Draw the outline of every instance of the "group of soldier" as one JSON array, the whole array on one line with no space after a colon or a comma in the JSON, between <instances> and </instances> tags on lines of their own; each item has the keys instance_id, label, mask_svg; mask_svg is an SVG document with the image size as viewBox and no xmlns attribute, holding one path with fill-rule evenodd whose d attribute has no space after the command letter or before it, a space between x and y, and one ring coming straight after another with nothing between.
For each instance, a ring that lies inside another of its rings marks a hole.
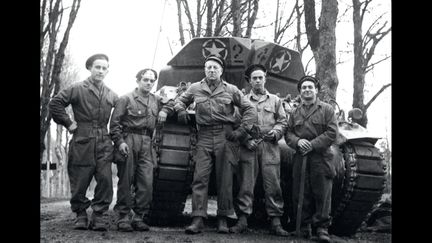
<instances>
[{"instance_id":1,"label":"group of soldier","mask_svg":"<svg viewBox=\"0 0 432 243\"><path fill-rule=\"evenodd\" d=\"M299 80L297 87L302 101L290 114L286 114L282 101L278 96L268 92L265 87L267 71L261 64L254 64L245 69L245 76L251 86L250 92L245 94L235 86L221 78L226 66L222 57L210 55L204 61L205 78L193 83L177 98L168 101L150 92L158 78L155 70L147 68L139 71L136 76L137 88L120 98L102 82L109 71L109 58L104 54L96 54L88 58L85 65L91 76L62 90L51 100L49 107L54 121L64 126L73 134L68 155L68 172L71 189L71 209L76 215L73 228L106 231L110 226L106 215L113 197L111 162L116 163L118 172L117 199L114 209L116 216L116 223L118 231L149 231L147 219L153 194L153 171L157 163L151 137L156 126L173 116L179 123L190 124L189 105L194 105L198 141L192 155L195 165L192 185L192 222L184 231L189 234L202 233L207 215L208 191L211 171L215 169L217 196L217 233L240 233L247 230L249 217L253 212L254 192L258 174L261 174L265 200L265 210L271 221L270 233L281 236L289 236L288 232L283 229L280 218L283 214L284 203L280 182L280 153L278 142L283 136L288 146L296 151L293 157L293 205L297 205L300 187L304 185L303 204L301 212L301 235L310 239L314 227L319 240L329 242L328 228L331 222L330 214L332 182L335 172L331 162L330 145L336 140L337 126L333 108L316 97L321 85L315 77L305 76ZM97 184L91 202L85 195L93 176ZM227 218L236 214L238 219L235 225L228 227ZM233 179L236 178L239 188L238 193L233 195ZM73 112L73 120L66 112L65 108L71 104ZM304 183L300 185L302 166L305 171ZM91 206L92 213L89 221L86 209Z\"/></svg>"}]
</instances>

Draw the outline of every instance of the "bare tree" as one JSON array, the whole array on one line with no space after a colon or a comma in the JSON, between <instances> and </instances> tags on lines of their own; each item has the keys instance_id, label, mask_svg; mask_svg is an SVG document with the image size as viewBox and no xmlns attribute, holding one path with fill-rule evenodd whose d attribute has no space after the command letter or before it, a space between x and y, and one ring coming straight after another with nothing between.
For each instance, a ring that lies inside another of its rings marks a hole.
<instances>
[{"instance_id":1,"label":"bare tree","mask_svg":"<svg viewBox=\"0 0 432 243\"><path fill-rule=\"evenodd\" d=\"M48 104L52 96L56 94L60 88L60 75L62 70L62 66L64 58L64 53L68 43L70 32L80 7L81 0L74 0L70 7L64 8L62 0L50 0L49 2L46 0L41 0L40 23L40 42L41 68L40 107L40 161L42 164L43 153L45 149L44 141L46 133L50 126L51 116L48 111ZM59 46L57 42L60 38L59 36L63 15L68 8L70 10L68 21Z\"/></svg>"},{"instance_id":2,"label":"bare tree","mask_svg":"<svg viewBox=\"0 0 432 243\"><path fill-rule=\"evenodd\" d=\"M370 101L365 104L364 101L364 94L365 78L367 73L374 68L375 65L389 58L391 56L387 56L378 60L373 63L369 63L374 55L376 47L385 36L391 31L391 27L386 27L388 22L386 20L383 24L379 25L380 21L384 14L375 19L363 36L362 30L365 14L369 11L368 7L372 0L366 0L362 2L359 0L352 0L353 6L354 43L354 65L353 72L354 80L353 84L354 88L353 97L353 108L358 108L362 110L364 115L362 119L358 123L366 128L368 122L367 113L367 109L372 103L390 84L385 85L374 95Z\"/></svg>"},{"instance_id":3,"label":"bare tree","mask_svg":"<svg viewBox=\"0 0 432 243\"><path fill-rule=\"evenodd\" d=\"M286 30L291 26L293 25L294 21L295 20L294 15L296 8L294 7L292 8L288 18L284 20L283 18L285 14L284 15L284 10L283 6L281 6L280 0L277 0L276 5L276 17L274 23L274 37L273 41L276 43L280 44L282 40L282 39L285 35ZM298 1L298 0L296 2L297 5ZM286 2L284 2L285 6Z\"/></svg>"},{"instance_id":4,"label":"bare tree","mask_svg":"<svg viewBox=\"0 0 432 243\"><path fill-rule=\"evenodd\" d=\"M182 14L181 1L183 0L176 0L177 4L178 19L179 29L180 38L180 42L182 46L185 44L185 40L184 36L182 20Z\"/></svg>"},{"instance_id":5,"label":"bare tree","mask_svg":"<svg viewBox=\"0 0 432 243\"><path fill-rule=\"evenodd\" d=\"M183 46L184 42L184 31L188 31L190 38L199 37L203 35L207 37L212 36L224 36L228 35L251 38L253 27L256 19L259 7L259 0L232 0L228 2L225 0L215 0L195 1L196 5L192 6L187 0L177 0L177 9L179 16L178 20L179 26L180 40ZM181 15L185 14L189 27L190 28L184 30ZM202 33L204 24L205 26L205 30L204 34ZM193 10L196 10L194 15L192 14ZM202 17L206 14L206 18Z\"/></svg>"},{"instance_id":6,"label":"bare tree","mask_svg":"<svg viewBox=\"0 0 432 243\"><path fill-rule=\"evenodd\" d=\"M250 38L252 34L252 30L258 13L259 5L259 1L257 0L252 0L254 1L249 1L247 2L248 6L247 17L247 23L246 32L244 37L246 38Z\"/></svg>"},{"instance_id":7,"label":"bare tree","mask_svg":"<svg viewBox=\"0 0 432 243\"><path fill-rule=\"evenodd\" d=\"M228 17L227 17L229 9L226 3L226 0L220 0L216 5L215 10L213 15L216 15L216 21L214 30L213 35L216 36L221 36L223 27L225 26L228 20ZM225 19L224 17L225 15Z\"/></svg>"},{"instance_id":8,"label":"bare tree","mask_svg":"<svg viewBox=\"0 0 432 243\"><path fill-rule=\"evenodd\" d=\"M319 28L317 28L315 13L315 0L304 0L305 18L305 23L308 40L314 57L316 69L316 76L321 80L321 88L322 90L319 95L320 99L327 102L336 99L336 92L338 84L338 79L336 69L336 36L335 32L336 26L336 21L338 13L338 5L337 0L325 0L321 2L321 11L319 19Z\"/></svg>"}]
</instances>

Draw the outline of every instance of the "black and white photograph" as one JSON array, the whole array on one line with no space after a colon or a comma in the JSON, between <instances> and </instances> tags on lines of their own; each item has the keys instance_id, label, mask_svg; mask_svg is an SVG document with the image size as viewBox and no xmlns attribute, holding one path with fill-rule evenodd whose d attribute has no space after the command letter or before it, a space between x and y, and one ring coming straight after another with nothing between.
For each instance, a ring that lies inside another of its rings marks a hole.
<instances>
[{"instance_id":1,"label":"black and white photograph","mask_svg":"<svg viewBox=\"0 0 432 243\"><path fill-rule=\"evenodd\" d=\"M286 242L383 243L392 242L392 0L80 0L40 0L40 131L39 135L40 181L40 242L177 242L200 243Z\"/></svg>"}]
</instances>

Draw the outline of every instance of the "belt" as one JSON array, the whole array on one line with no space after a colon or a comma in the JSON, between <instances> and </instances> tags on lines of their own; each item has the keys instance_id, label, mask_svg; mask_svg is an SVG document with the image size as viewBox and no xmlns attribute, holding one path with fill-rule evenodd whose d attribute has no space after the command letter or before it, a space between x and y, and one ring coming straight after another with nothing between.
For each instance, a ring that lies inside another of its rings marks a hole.
<instances>
[{"instance_id":1,"label":"belt","mask_svg":"<svg viewBox=\"0 0 432 243\"><path fill-rule=\"evenodd\" d=\"M123 127L123 132L130 133L132 133L142 135L146 135L152 137L153 133L153 131L147 128L138 129L134 128L125 127L124 129Z\"/></svg>"},{"instance_id":2,"label":"belt","mask_svg":"<svg viewBox=\"0 0 432 243\"><path fill-rule=\"evenodd\" d=\"M201 129L208 130L212 130L223 129L223 128L228 126L232 127L232 124L228 123L223 124L209 125L199 125L198 123L198 128Z\"/></svg>"},{"instance_id":3,"label":"belt","mask_svg":"<svg viewBox=\"0 0 432 243\"><path fill-rule=\"evenodd\" d=\"M77 122L77 126L79 127L96 128L107 128L107 124L102 124L97 121L92 121L90 122Z\"/></svg>"}]
</instances>

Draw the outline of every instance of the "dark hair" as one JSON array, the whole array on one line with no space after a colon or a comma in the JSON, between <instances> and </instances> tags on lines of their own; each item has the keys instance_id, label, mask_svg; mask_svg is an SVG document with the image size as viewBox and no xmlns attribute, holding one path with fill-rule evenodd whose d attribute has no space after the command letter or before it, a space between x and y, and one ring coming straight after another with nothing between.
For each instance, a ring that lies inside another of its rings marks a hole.
<instances>
[{"instance_id":1,"label":"dark hair","mask_svg":"<svg viewBox=\"0 0 432 243\"><path fill-rule=\"evenodd\" d=\"M250 65L246 70L245 73L245 77L248 82L249 82L251 73L256 70L262 70L266 75L267 71L266 69L263 65L259 64L254 64Z\"/></svg>"},{"instance_id":2,"label":"dark hair","mask_svg":"<svg viewBox=\"0 0 432 243\"><path fill-rule=\"evenodd\" d=\"M157 74L158 73L154 70L150 68L146 68L141 70L136 74L137 81L138 80L140 80L144 74L148 71L150 71L154 73L155 79L156 81L158 77Z\"/></svg>"},{"instance_id":3,"label":"dark hair","mask_svg":"<svg viewBox=\"0 0 432 243\"><path fill-rule=\"evenodd\" d=\"M90 70L90 69L92 66L94 61L98 59L104 59L109 62L109 59L107 55L100 53L99 54L95 54L88 58L86 61L85 65L86 69Z\"/></svg>"},{"instance_id":4,"label":"dark hair","mask_svg":"<svg viewBox=\"0 0 432 243\"><path fill-rule=\"evenodd\" d=\"M301 78L297 84L297 88L300 93L300 91L302 83L306 81L310 81L314 83L315 86L318 90L319 91L321 87L320 84L319 79L311 76L306 75Z\"/></svg>"}]
</instances>

